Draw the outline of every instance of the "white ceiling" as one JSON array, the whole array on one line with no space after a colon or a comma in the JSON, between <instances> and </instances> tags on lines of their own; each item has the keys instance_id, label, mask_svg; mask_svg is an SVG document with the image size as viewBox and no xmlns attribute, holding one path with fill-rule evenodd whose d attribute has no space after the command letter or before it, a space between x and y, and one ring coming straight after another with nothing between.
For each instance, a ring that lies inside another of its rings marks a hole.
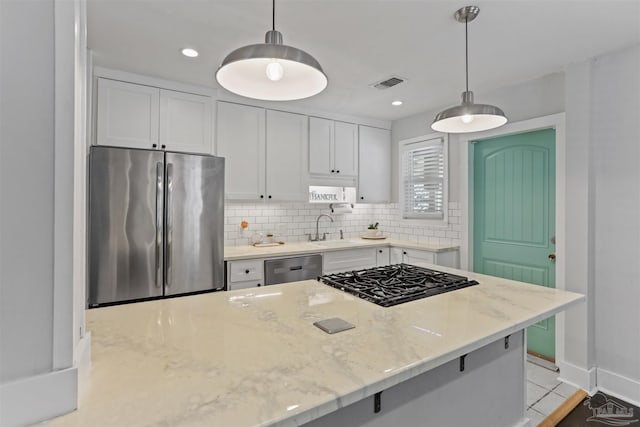
<instances>
[{"instance_id":1,"label":"white ceiling","mask_svg":"<svg viewBox=\"0 0 640 427\"><path fill-rule=\"evenodd\" d=\"M322 94L295 103L310 108L346 114L391 120L428 110L456 104L464 87L464 26L453 20L453 11L467 4L463 1L353 0L276 0L276 28L283 33L285 43L307 51L321 63L329 79L329 86ZM263 42L265 33L271 25L271 0L88 0L88 43L94 53L94 64L157 77L216 88L214 72L221 61L229 52L243 45ZM476 92L476 102L483 103L482 93L563 70L566 65L640 42L640 0L507 0L481 0L469 3L481 7L480 16L469 25L470 51L470 89ZM381 91L368 86L372 83L392 75L404 77L407 81L399 86ZM180 53L181 47L195 47L201 53L197 59L184 58ZM404 106L394 108L389 103L394 99L404 100Z\"/></svg>"}]
</instances>

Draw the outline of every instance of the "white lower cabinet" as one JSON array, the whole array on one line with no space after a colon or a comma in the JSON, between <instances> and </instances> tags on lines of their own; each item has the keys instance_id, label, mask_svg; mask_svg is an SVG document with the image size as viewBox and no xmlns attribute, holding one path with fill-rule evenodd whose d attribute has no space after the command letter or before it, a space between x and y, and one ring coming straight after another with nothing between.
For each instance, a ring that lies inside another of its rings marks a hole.
<instances>
[{"instance_id":1,"label":"white lower cabinet","mask_svg":"<svg viewBox=\"0 0 640 427\"><path fill-rule=\"evenodd\" d=\"M447 267L459 268L458 250L454 249L446 251L436 252L406 248L391 248L390 259L391 264L403 263L410 264L426 263L439 265Z\"/></svg>"},{"instance_id":2,"label":"white lower cabinet","mask_svg":"<svg viewBox=\"0 0 640 427\"><path fill-rule=\"evenodd\" d=\"M411 249L403 249L403 262L408 264L423 263L435 264L435 253L427 251Z\"/></svg>"},{"instance_id":3,"label":"white lower cabinet","mask_svg":"<svg viewBox=\"0 0 640 427\"><path fill-rule=\"evenodd\" d=\"M382 248L377 248L376 251L376 266L382 266L389 265L390 263L390 248L386 247Z\"/></svg>"},{"instance_id":4,"label":"white lower cabinet","mask_svg":"<svg viewBox=\"0 0 640 427\"><path fill-rule=\"evenodd\" d=\"M391 248L390 249L390 263L393 264L398 264L403 262L403 248L393 247Z\"/></svg>"},{"instance_id":5,"label":"white lower cabinet","mask_svg":"<svg viewBox=\"0 0 640 427\"><path fill-rule=\"evenodd\" d=\"M227 290L233 290L264 286L264 259L251 259L253 260L229 261L227 263Z\"/></svg>"},{"instance_id":6,"label":"white lower cabinet","mask_svg":"<svg viewBox=\"0 0 640 427\"><path fill-rule=\"evenodd\" d=\"M368 248L364 249L358 249L344 250L332 252L326 252L323 256L323 274L329 274L353 270L357 270L374 267L377 265L377 252L375 248Z\"/></svg>"}]
</instances>

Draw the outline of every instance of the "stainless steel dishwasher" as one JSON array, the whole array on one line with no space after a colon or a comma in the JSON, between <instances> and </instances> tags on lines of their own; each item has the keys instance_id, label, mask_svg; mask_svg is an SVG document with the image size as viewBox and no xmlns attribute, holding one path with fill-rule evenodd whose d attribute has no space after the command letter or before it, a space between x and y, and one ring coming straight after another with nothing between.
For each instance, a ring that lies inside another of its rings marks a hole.
<instances>
[{"instance_id":1,"label":"stainless steel dishwasher","mask_svg":"<svg viewBox=\"0 0 640 427\"><path fill-rule=\"evenodd\" d=\"M322 275L322 256L318 254L312 255L286 258L274 259L265 261L265 285L284 283L312 279L316 279Z\"/></svg>"}]
</instances>

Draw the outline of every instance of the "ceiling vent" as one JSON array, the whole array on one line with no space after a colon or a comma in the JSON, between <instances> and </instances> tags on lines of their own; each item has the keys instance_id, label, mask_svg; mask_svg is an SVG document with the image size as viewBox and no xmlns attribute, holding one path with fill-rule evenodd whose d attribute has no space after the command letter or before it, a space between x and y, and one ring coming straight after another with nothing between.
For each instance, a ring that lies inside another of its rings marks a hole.
<instances>
[{"instance_id":1,"label":"ceiling vent","mask_svg":"<svg viewBox=\"0 0 640 427\"><path fill-rule=\"evenodd\" d=\"M371 85L373 87L381 90L390 88L395 86L405 81L406 79L396 76L392 76L390 77L378 82Z\"/></svg>"}]
</instances>

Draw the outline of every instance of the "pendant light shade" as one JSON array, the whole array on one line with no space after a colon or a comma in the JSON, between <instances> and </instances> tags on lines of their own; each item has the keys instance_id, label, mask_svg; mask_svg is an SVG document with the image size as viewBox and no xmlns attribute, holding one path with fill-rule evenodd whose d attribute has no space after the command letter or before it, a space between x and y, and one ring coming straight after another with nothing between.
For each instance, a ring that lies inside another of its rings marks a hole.
<instances>
[{"instance_id":1,"label":"pendant light shade","mask_svg":"<svg viewBox=\"0 0 640 427\"><path fill-rule=\"evenodd\" d=\"M465 29L466 91L462 93L462 101L460 105L448 108L437 114L431 126L433 130L445 133L465 133L481 131L492 129L504 125L508 120L503 111L498 107L491 105L474 103L473 94L468 88L468 37L467 24L477 17L479 12L479 8L475 6L468 6L460 9L453 15L457 21L465 24Z\"/></svg>"},{"instance_id":2,"label":"pendant light shade","mask_svg":"<svg viewBox=\"0 0 640 427\"><path fill-rule=\"evenodd\" d=\"M295 47L284 45L281 32L275 30L275 0L273 4L273 28L265 34L265 44L257 44L245 46L235 50L226 56L216 73L216 79L221 86L234 93L245 97L263 100L284 101L306 98L318 94L326 88L328 80L318 61L308 53Z\"/></svg>"}]
</instances>

